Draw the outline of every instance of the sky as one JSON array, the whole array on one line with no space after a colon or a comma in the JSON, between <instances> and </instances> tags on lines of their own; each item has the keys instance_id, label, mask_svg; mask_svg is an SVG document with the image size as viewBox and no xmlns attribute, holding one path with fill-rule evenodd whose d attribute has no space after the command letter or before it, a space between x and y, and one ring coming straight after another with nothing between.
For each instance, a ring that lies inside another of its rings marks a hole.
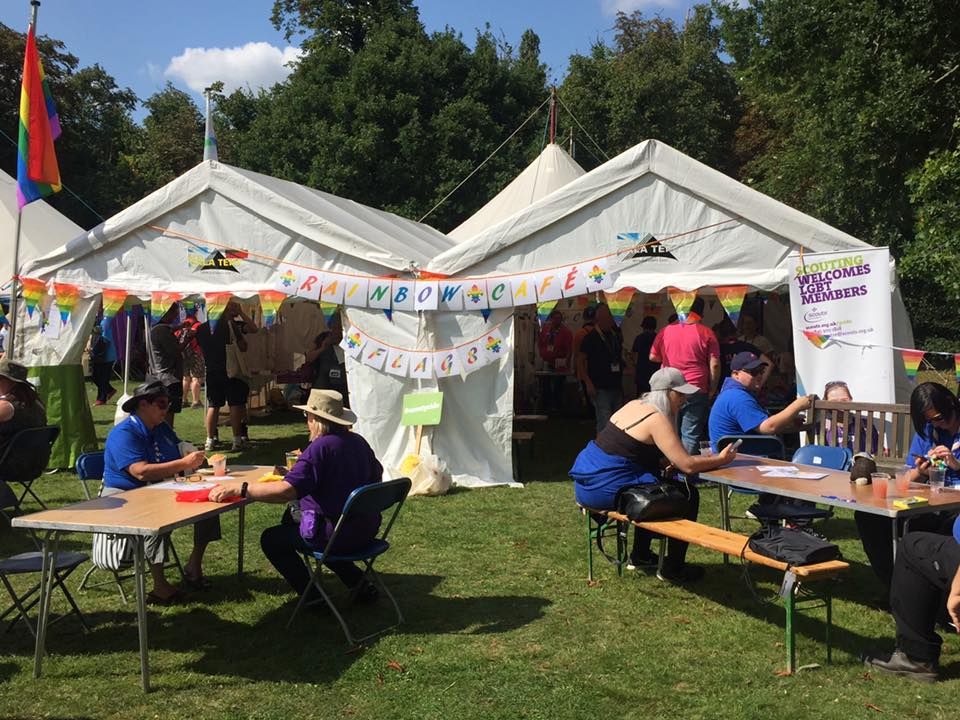
<instances>
[{"instance_id":1,"label":"sky","mask_svg":"<svg viewBox=\"0 0 960 720\"><path fill-rule=\"evenodd\" d=\"M123 87L130 87L142 101L169 83L192 94L200 105L202 89L216 80L224 81L227 93L240 86L256 90L283 80L290 69L284 66L300 54L269 22L272 0L145 0L42 0L38 16L38 32L63 41L68 51L78 57L81 67L98 63ZM597 40L610 43L616 11L642 10L646 15L659 15L681 21L694 2L686 0L490 0L467 2L461 0L415 0L422 21L429 32L453 27L471 47L477 31L489 23L492 32L516 48L525 29L534 28L541 40L541 59L548 67L548 80L561 82L571 54L586 53ZM29 24L30 6L29 0L4 0L0 5L0 22L24 32ZM140 121L145 113L141 108L134 116Z\"/></svg>"}]
</instances>

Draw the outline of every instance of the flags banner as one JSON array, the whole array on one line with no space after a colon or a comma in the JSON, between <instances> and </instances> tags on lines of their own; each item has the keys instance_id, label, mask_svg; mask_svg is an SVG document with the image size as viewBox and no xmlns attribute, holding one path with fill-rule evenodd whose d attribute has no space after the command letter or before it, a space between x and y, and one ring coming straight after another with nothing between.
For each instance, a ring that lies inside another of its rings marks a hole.
<instances>
[{"instance_id":1,"label":"flags banner","mask_svg":"<svg viewBox=\"0 0 960 720\"><path fill-rule=\"evenodd\" d=\"M587 264L589 268L586 273L585 291L590 292L604 290L610 287L611 273L609 272L606 259L601 259Z\"/></svg>"},{"instance_id":2,"label":"flags banner","mask_svg":"<svg viewBox=\"0 0 960 720\"><path fill-rule=\"evenodd\" d=\"M105 318L112 319L124 306L125 301L128 294L125 290L119 289L103 289L102 294L103 314Z\"/></svg>"},{"instance_id":3,"label":"flags banner","mask_svg":"<svg viewBox=\"0 0 960 720\"><path fill-rule=\"evenodd\" d=\"M17 173L17 197L20 210L29 203L57 192L62 188L54 144L61 132L58 115L45 76L37 48L33 24L28 29L20 98Z\"/></svg>"},{"instance_id":4,"label":"flags banner","mask_svg":"<svg viewBox=\"0 0 960 720\"><path fill-rule=\"evenodd\" d=\"M287 297L286 293L274 290L262 290L258 293L260 301L264 326L268 328L272 327L276 320L277 314L282 303Z\"/></svg>"},{"instance_id":5,"label":"flags banner","mask_svg":"<svg viewBox=\"0 0 960 720\"><path fill-rule=\"evenodd\" d=\"M558 300L551 300L549 301L541 302L537 304L537 317L541 327L545 322L558 303Z\"/></svg>"},{"instance_id":6,"label":"flags banner","mask_svg":"<svg viewBox=\"0 0 960 720\"><path fill-rule=\"evenodd\" d=\"M47 285L43 281L31 278L21 278L21 289L29 319L32 318L34 311L41 301L43 296L47 293Z\"/></svg>"},{"instance_id":7,"label":"flags banner","mask_svg":"<svg viewBox=\"0 0 960 720\"><path fill-rule=\"evenodd\" d=\"M668 295L681 323L685 322L695 300L697 295L696 291L685 291L674 288L668 288Z\"/></svg>"},{"instance_id":8,"label":"flags banner","mask_svg":"<svg viewBox=\"0 0 960 720\"><path fill-rule=\"evenodd\" d=\"M456 347L455 349L458 356L461 374L464 378L473 372L488 364L489 360L488 356L484 349L483 340L478 339L470 343Z\"/></svg>"},{"instance_id":9,"label":"flags banner","mask_svg":"<svg viewBox=\"0 0 960 720\"><path fill-rule=\"evenodd\" d=\"M343 300L345 305L357 307L366 307L369 284L369 281L365 278L350 278L346 281Z\"/></svg>"},{"instance_id":10,"label":"flags banner","mask_svg":"<svg viewBox=\"0 0 960 720\"><path fill-rule=\"evenodd\" d=\"M903 349L901 353L907 376L911 381L915 380L921 363L925 354L924 351L909 349L911 350Z\"/></svg>"},{"instance_id":11,"label":"flags banner","mask_svg":"<svg viewBox=\"0 0 960 720\"><path fill-rule=\"evenodd\" d=\"M383 369L390 348L384 344L376 340L369 338L363 349L360 359L363 365L367 365L377 370Z\"/></svg>"},{"instance_id":12,"label":"flags banner","mask_svg":"<svg viewBox=\"0 0 960 720\"><path fill-rule=\"evenodd\" d=\"M151 292L150 315L152 324L156 325L166 313L173 304L179 301L182 296L181 293L160 291Z\"/></svg>"},{"instance_id":13,"label":"flags banner","mask_svg":"<svg viewBox=\"0 0 960 720\"><path fill-rule=\"evenodd\" d=\"M411 356L409 362L409 373L410 377L418 379L433 379L433 354L425 352L414 352Z\"/></svg>"},{"instance_id":14,"label":"flags banner","mask_svg":"<svg viewBox=\"0 0 960 720\"><path fill-rule=\"evenodd\" d=\"M273 281L273 290L284 293L286 295L295 295L300 283L298 268L284 265L278 269Z\"/></svg>"},{"instance_id":15,"label":"flags banner","mask_svg":"<svg viewBox=\"0 0 960 720\"><path fill-rule=\"evenodd\" d=\"M460 374L460 365L458 356L454 348L450 348L437 352L435 352L433 356L435 374L439 378L449 377Z\"/></svg>"},{"instance_id":16,"label":"flags banner","mask_svg":"<svg viewBox=\"0 0 960 720\"><path fill-rule=\"evenodd\" d=\"M414 308L416 311L437 310L439 306L439 283L435 281L421 281L417 280L415 284L415 303Z\"/></svg>"},{"instance_id":17,"label":"flags banner","mask_svg":"<svg viewBox=\"0 0 960 720\"><path fill-rule=\"evenodd\" d=\"M339 307L339 305L335 303L330 303L321 301L319 304L326 326L329 327L332 319Z\"/></svg>"},{"instance_id":18,"label":"flags banner","mask_svg":"<svg viewBox=\"0 0 960 720\"><path fill-rule=\"evenodd\" d=\"M603 295L610 311L617 325L620 326L626 314L636 290L632 286L615 291L604 291Z\"/></svg>"},{"instance_id":19,"label":"flags banner","mask_svg":"<svg viewBox=\"0 0 960 720\"><path fill-rule=\"evenodd\" d=\"M406 377L410 359L410 353L404 349L396 348L390 348L388 352L384 367L384 371L390 374L402 377Z\"/></svg>"},{"instance_id":20,"label":"flags banner","mask_svg":"<svg viewBox=\"0 0 960 720\"><path fill-rule=\"evenodd\" d=\"M78 287L72 284L60 283L54 283L54 288L56 301L59 311L60 319L62 324L67 324L80 296L80 291Z\"/></svg>"},{"instance_id":21,"label":"flags banner","mask_svg":"<svg viewBox=\"0 0 960 720\"><path fill-rule=\"evenodd\" d=\"M467 284L464 288L464 308L468 310L479 310L488 308L488 304L485 284L481 281Z\"/></svg>"},{"instance_id":22,"label":"flags banner","mask_svg":"<svg viewBox=\"0 0 960 720\"><path fill-rule=\"evenodd\" d=\"M739 286L730 286L718 287L715 289L717 297L732 323L737 324L743 302L746 294L748 290L748 286L741 285Z\"/></svg>"},{"instance_id":23,"label":"flags banner","mask_svg":"<svg viewBox=\"0 0 960 720\"><path fill-rule=\"evenodd\" d=\"M339 346L344 350L345 355L356 359L362 351L367 338L362 332L355 328L351 328L349 331L344 333Z\"/></svg>"},{"instance_id":24,"label":"flags banner","mask_svg":"<svg viewBox=\"0 0 960 720\"><path fill-rule=\"evenodd\" d=\"M486 354L488 363L499 362L499 360L507 354L504 345L504 339L498 327L494 327L485 335L483 343L483 349Z\"/></svg>"},{"instance_id":25,"label":"flags banner","mask_svg":"<svg viewBox=\"0 0 960 720\"><path fill-rule=\"evenodd\" d=\"M215 331L217 323L221 317L232 297L231 292L217 292L213 293L207 293L204 295L207 315L211 333Z\"/></svg>"}]
</instances>

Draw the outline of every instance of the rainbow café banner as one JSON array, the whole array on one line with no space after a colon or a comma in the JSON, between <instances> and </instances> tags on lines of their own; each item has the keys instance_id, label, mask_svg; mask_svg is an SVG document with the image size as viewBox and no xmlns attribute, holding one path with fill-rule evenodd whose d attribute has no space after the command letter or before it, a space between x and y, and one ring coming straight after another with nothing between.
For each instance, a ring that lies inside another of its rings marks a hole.
<instances>
[{"instance_id":1,"label":"rainbow caf\u00e9 banner","mask_svg":"<svg viewBox=\"0 0 960 720\"><path fill-rule=\"evenodd\" d=\"M809 253L789 256L790 282L790 300L799 395L816 394L822 397L825 383L837 380L847 382L854 400L864 402L895 403L893 338L892 333L890 261L888 248L875 248L853 252Z\"/></svg>"}]
</instances>

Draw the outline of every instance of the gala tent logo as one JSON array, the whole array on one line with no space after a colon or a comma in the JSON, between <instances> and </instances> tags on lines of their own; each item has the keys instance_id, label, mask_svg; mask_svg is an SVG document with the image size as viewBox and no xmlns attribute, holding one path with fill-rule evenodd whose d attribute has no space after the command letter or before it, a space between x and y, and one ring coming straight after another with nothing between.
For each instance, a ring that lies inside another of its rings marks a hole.
<instances>
[{"instance_id":1,"label":"gala tent logo","mask_svg":"<svg viewBox=\"0 0 960 720\"><path fill-rule=\"evenodd\" d=\"M617 237L618 243L628 243L632 247L628 249L630 258L637 259L657 258L662 259L667 259L676 261L676 257L650 233L627 232L625 233L618 233ZM633 252L633 248L637 249Z\"/></svg>"},{"instance_id":2,"label":"gala tent logo","mask_svg":"<svg viewBox=\"0 0 960 720\"><path fill-rule=\"evenodd\" d=\"M227 271L236 273L240 272L238 268L239 261L247 259L248 253L244 251L229 249L213 249L197 246L188 248L188 265L193 272L204 271Z\"/></svg>"}]
</instances>

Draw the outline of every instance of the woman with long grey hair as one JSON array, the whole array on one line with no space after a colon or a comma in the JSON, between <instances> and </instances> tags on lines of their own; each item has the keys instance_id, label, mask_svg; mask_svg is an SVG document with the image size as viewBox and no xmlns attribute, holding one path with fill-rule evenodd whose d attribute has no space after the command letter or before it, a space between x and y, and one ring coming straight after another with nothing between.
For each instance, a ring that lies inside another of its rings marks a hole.
<instances>
[{"instance_id":1,"label":"woman with long grey hair","mask_svg":"<svg viewBox=\"0 0 960 720\"><path fill-rule=\"evenodd\" d=\"M669 465L687 475L708 471L728 464L737 456L734 446L727 446L720 454L709 456L692 456L686 452L676 432L676 414L688 395L697 392L698 388L686 382L681 372L675 368L662 368L650 377L651 390L638 399L628 403L614 414L598 435L581 451L569 473L575 482L575 498L581 506L599 510L615 508L617 493L621 488L638 485L677 482L664 477L665 466ZM703 568L685 563L687 544L670 539L666 561L657 577L676 582L694 581L703 576ZM637 529L628 568L656 567L657 559L650 549L651 533ZM700 496L695 486L684 481L676 483L688 497L688 519L697 520Z\"/></svg>"}]
</instances>

